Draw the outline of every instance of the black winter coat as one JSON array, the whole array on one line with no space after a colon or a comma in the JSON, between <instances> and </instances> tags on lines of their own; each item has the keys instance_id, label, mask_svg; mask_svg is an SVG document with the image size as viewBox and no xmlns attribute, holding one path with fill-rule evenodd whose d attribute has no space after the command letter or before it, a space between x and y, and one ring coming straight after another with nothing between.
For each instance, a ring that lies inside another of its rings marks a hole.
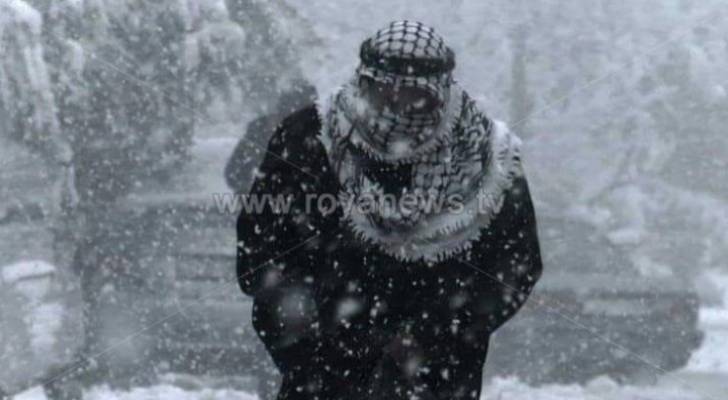
<instances>
[{"instance_id":1,"label":"black winter coat","mask_svg":"<svg viewBox=\"0 0 728 400\"><path fill-rule=\"evenodd\" d=\"M325 150L318 138L321 122L315 107L310 106L285 119L273 136L261 167L261 175L253 184L250 195L289 194L293 200L290 212L282 214L266 206L261 213L241 212L237 225L238 237L237 271L241 290L255 298L253 324L285 377L280 398L310 398L295 389L305 387L322 398L353 397L358 393L364 398L395 398L408 390L426 390L435 398L467 398L480 392L481 374L490 334L512 316L522 305L541 274L542 267L534 212L526 178L517 178L505 198L502 210L469 251L433 266L422 262L401 262L370 245L360 242L341 221L341 209L326 215L305 208L307 194L338 193L338 182L329 165Z\"/></svg>"}]
</instances>

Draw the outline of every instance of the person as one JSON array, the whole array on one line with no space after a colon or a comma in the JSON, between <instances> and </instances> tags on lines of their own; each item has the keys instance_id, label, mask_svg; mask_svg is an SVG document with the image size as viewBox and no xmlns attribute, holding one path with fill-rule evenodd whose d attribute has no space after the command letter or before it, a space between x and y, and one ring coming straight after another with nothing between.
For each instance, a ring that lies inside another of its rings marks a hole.
<instances>
[{"instance_id":1,"label":"person","mask_svg":"<svg viewBox=\"0 0 728 400\"><path fill-rule=\"evenodd\" d=\"M261 163L268 142L278 126L285 117L294 112L305 107L316 98L316 90L314 86L302 79L294 82L290 89L283 92L279 97L273 112L256 118L248 124L245 135L238 142L227 162L224 172L227 185L238 194L247 193L250 188L251 182L257 167Z\"/></svg>"},{"instance_id":2,"label":"person","mask_svg":"<svg viewBox=\"0 0 728 400\"><path fill-rule=\"evenodd\" d=\"M286 210L268 201L258 210L241 211L237 224L237 273L241 291L253 297L252 324L284 377L277 399L479 399L489 336L520 309L540 276L542 268L534 209L520 160L519 139L501 123L488 119L454 78L455 54L435 30L419 22L395 21L362 43L356 75L327 99L295 112L284 120L273 136L249 196L283 195L289 202Z\"/></svg>"}]
</instances>

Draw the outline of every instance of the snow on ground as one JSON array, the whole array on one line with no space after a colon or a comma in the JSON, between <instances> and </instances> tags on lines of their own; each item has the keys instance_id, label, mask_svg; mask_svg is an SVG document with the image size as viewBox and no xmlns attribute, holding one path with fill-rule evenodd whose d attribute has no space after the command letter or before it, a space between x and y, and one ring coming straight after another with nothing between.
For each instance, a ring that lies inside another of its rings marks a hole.
<instances>
[{"instance_id":1,"label":"snow on ground","mask_svg":"<svg viewBox=\"0 0 728 400\"><path fill-rule=\"evenodd\" d=\"M702 373L717 373L726 374L728 379L728 275L714 275L710 278L716 285L723 289L723 306L706 308L702 309L700 313L700 319L702 328L705 333L703 346L697 351L693 355L686 368L686 371Z\"/></svg>"},{"instance_id":2,"label":"snow on ground","mask_svg":"<svg viewBox=\"0 0 728 400\"><path fill-rule=\"evenodd\" d=\"M550 385L534 388L513 378L497 378L486 384L482 399L497 400L699 400L722 400L728 392L728 275L712 275L711 279L722 292L723 304L704 308L700 311L700 324L706 336L702 347L694 353L685 369L662 377L655 386L622 386L607 378L599 378L584 386L576 385ZM198 379L196 384L184 388L167 382L147 388L137 388L127 391L114 390L105 385L95 387L85 393L85 400L256 400L257 396L246 391L227 389L211 382L205 387L205 382ZM44 272L43 264L28 263L21 269L5 269L3 278L17 278L15 272ZM14 400L46 400L41 388L37 387L16 396Z\"/></svg>"},{"instance_id":3,"label":"snow on ground","mask_svg":"<svg viewBox=\"0 0 728 400\"><path fill-rule=\"evenodd\" d=\"M505 378L496 379L486 386L482 399L499 400L637 400L724 400L728 391L728 275L710 274L711 281L722 291L723 304L704 308L700 312L700 325L705 335L704 343L693 355L687 366L682 370L663 376L655 386L621 386L607 378L598 378L585 386L575 385L549 385L537 388L531 387L515 379Z\"/></svg>"},{"instance_id":4,"label":"snow on ground","mask_svg":"<svg viewBox=\"0 0 728 400\"><path fill-rule=\"evenodd\" d=\"M576 385L549 385L538 388L533 388L514 379L504 378L495 380L484 389L482 400L645 400L719 400L712 394L697 393L696 389L685 387L676 387L672 385L658 385L653 387L621 386L608 379L598 379L583 387ZM130 391L114 391L105 386L96 387L85 394L85 400L256 400L257 396L246 392L226 389L187 390L169 385L159 385L148 388L137 388ZM16 396L15 400L44 400L45 396L40 388L35 388Z\"/></svg>"},{"instance_id":5,"label":"snow on ground","mask_svg":"<svg viewBox=\"0 0 728 400\"><path fill-rule=\"evenodd\" d=\"M706 334L704 345L694 354L686 369L664 376L655 386L621 386L607 378L599 378L584 386L576 385L550 385L534 388L513 378L497 378L486 384L482 399L507 400L720 400L728 390L728 301L722 307L712 307L701 310L701 325ZM184 388L166 383L147 388L138 388L128 391L113 390L106 386L95 387L86 393L85 400L254 400L258 397L248 392L238 390L215 388L200 388L198 384L190 388ZM37 387L16 396L15 400L45 400L42 389ZM716 282L725 290L723 298L728 299L728 276L716 278Z\"/></svg>"},{"instance_id":6,"label":"snow on ground","mask_svg":"<svg viewBox=\"0 0 728 400\"><path fill-rule=\"evenodd\" d=\"M245 392L225 389L217 389L185 390L181 388L169 385L158 385L148 388L136 388L130 391L114 391L105 386L96 387L85 394L84 399L87 400L256 400L257 396ZM45 400L44 392L39 388L34 388L15 397L15 400Z\"/></svg>"},{"instance_id":7,"label":"snow on ground","mask_svg":"<svg viewBox=\"0 0 728 400\"><path fill-rule=\"evenodd\" d=\"M703 308L700 315L702 328L706 334L703 346L694 354L687 367L681 371L663 376L655 386L622 386L607 378L598 378L584 386L576 385L550 385L534 388L513 378L497 378L486 384L482 399L495 400L705 400L721 400L728 391L728 300L721 307ZM208 389L198 384L185 388L168 383L147 388L138 388L128 391L113 390L106 386L95 387L86 393L84 400L255 400L258 396L244 391L220 388L212 383ZM45 396L40 388L35 388L16 396L15 400L44 400ZM724 299L728 299L728 276L716 278L716 282L724 289Z\"/></svg>"},{"instance_id":8,"label":"snow on ground","mask_svg":"<svg viewBox=\"0 0 728 400\"><path fill-rule=\"evenodd\" d=\"M701 324L706 333L706 339L701 349L696 352L685 370L665 376L655 386L621 386L607 378L599 378L584 386L576 385L547 385L536 388L527 385L513 378L497 378L486 384L481 400L721 400L728 391L728 324L728 307L705 309L701 311ZM99 386L86 393L85 400L248 400L254 400L258 397L247 392L225 389L184 389L168 384L164 384L146 388L137 388L130 391L115 391L105 386ZM44 400L45 396L39 387L17 396L15 400Z\"/></svg>"},{"instance_id":9,"label":"snow on ground","mask_svg":"<svg viewBox=\"0 0 728 400\"><path fill-rule=\"evenodd\" d=\"M0 279L6 283L12 284L20 280L36 276L46 275L54 272L56 267L41 260L32 260L30 261L25 261L5 266L0 268ZM39 296L43 294L38 294Z\"/></svg>"},{"instance_id":10,"label":"snow on ground","mask_svg":"<svg viewBox=\"0 0 728 400\"><path fill-rule=\"evenodd\" d=\"M707 399L690 389L677 389L673 387L662 387L658 385L654 387L620 386L610 379L600 378L585 386L573 385L549 385L537 388L533 388L514 379L496 379L487 387L481 399L496 400L595 400L694 400Z\"/></svg>"}]
</instances>

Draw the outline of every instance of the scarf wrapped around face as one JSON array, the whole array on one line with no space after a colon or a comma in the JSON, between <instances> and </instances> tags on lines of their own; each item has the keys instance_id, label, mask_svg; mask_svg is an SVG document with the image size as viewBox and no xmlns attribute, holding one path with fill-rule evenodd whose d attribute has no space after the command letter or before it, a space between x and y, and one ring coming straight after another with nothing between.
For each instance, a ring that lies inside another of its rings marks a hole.
<instances>
[{"instance_id":1,"label":"scarf wrapped around face","mask_svg":"<svg viewBox=\"0 0 728 400\"><path fill-rule=\"evenodd\" d=\"M352 81L341 88L319 107L323 124L320 137L342 188L338 194L346 223L361 240L375 245L388 254L402 261L442 261L467 250L500 211L505 193L514 178L521 173L518 138L509 133L505 125L489 120L479 109L469 95L454 82L445 66L454 63L451 52L431 29L417 23L394 23L363 44L362 63ZM425 114L398 115L385 108L373 107L361 89L360 81L362 77L386 84L423 87L442 103L442 107ZM365 51L375 52L378 60L392 60L392 36L405 43L396 52L396 59L426 59L417 66L435 65L434 74L407 75L411 68L400 70L367 62ZM418 46L405 46L411 41L428 44L431 48L418 52Z\"/></svg>"}]
</instances>

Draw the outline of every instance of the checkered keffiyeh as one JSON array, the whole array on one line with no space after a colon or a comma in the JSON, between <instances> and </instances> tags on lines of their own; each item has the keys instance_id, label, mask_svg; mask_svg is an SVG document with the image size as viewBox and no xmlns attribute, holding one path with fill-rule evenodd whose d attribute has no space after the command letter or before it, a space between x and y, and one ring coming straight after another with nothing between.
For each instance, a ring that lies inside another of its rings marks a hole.
<instances>
[{"instance_id":1,"label":"checkered keffiyeh","mask_svg":"<svg viewBox=\"0 0 728 400\"><path fill-rule=\"evenodd\" d=\"M403 211L397 207L364 211L356 207L349 207L344 216L353 230L361 239L376 244L387 253L401 260L442 260L469 248L500 209L504 193L520 170L518 140L504 126L487 118L468 95L454 80L452 74L455 64L454 53L433 29L416 22L402 21L393 23L364 42L360 54L361 62L354 79L332 96L322 112L323 123L322 138L342 187L340 195L343 204L355 204L361 199L382 199L386 196L416 195L446 205L453 199L458 198L464 207L457 214L446 206L442 209L428 209L426 203ZM424 114L396 114L386 108L372 107L359 88L362 77L390 85L416 87L425 90L440 101L441 106Z\"/></svg>"},{"instance_id":2,"label":"checkered keffiyeh","mask_svg":"<svg viewBox=\"0 0 728 400\"><path fill-rule=\"evenodd\" d=\"M450 88L453 83L452 71L455 65L455 57L453 51L445 45L444 39L431 28L417 22L403 21L393 23L387 28L381 30L362 44L360 52L361 64L357 70L354 87L364 78L368 78L375 82L389 85L424 89L434 98L443 104L450 100ZM403 116L386 109L376 112L370 108L357 107L357 103L342 107L350 113L365 110L367 114L360 117L349 115L362 125L367 134L362 136L363 141L372 155L393 159L419 155L433 148L443 138L439 134L445 131L440 127L445 121L445 109L439 108L429 113ZM354 100L364 96L354 96L354 98L341 98L342 102Z\"/></svg>"},{"instance_id":3,"label":"checkered keffiyeh","mask_svg":"<svg viewBox=\"0 0 728 400\"><path fill-rule=\"evenodd\" d=\"M455 57L453 51L445 44L444 39L431 28L417 22L405 21L393 22L388 28L378 31L374 36L363 43L360 54L363 65L370 68L398 75L404 75L423 76L448 74L455 68Z\"/></svg>"}]
</instances>

